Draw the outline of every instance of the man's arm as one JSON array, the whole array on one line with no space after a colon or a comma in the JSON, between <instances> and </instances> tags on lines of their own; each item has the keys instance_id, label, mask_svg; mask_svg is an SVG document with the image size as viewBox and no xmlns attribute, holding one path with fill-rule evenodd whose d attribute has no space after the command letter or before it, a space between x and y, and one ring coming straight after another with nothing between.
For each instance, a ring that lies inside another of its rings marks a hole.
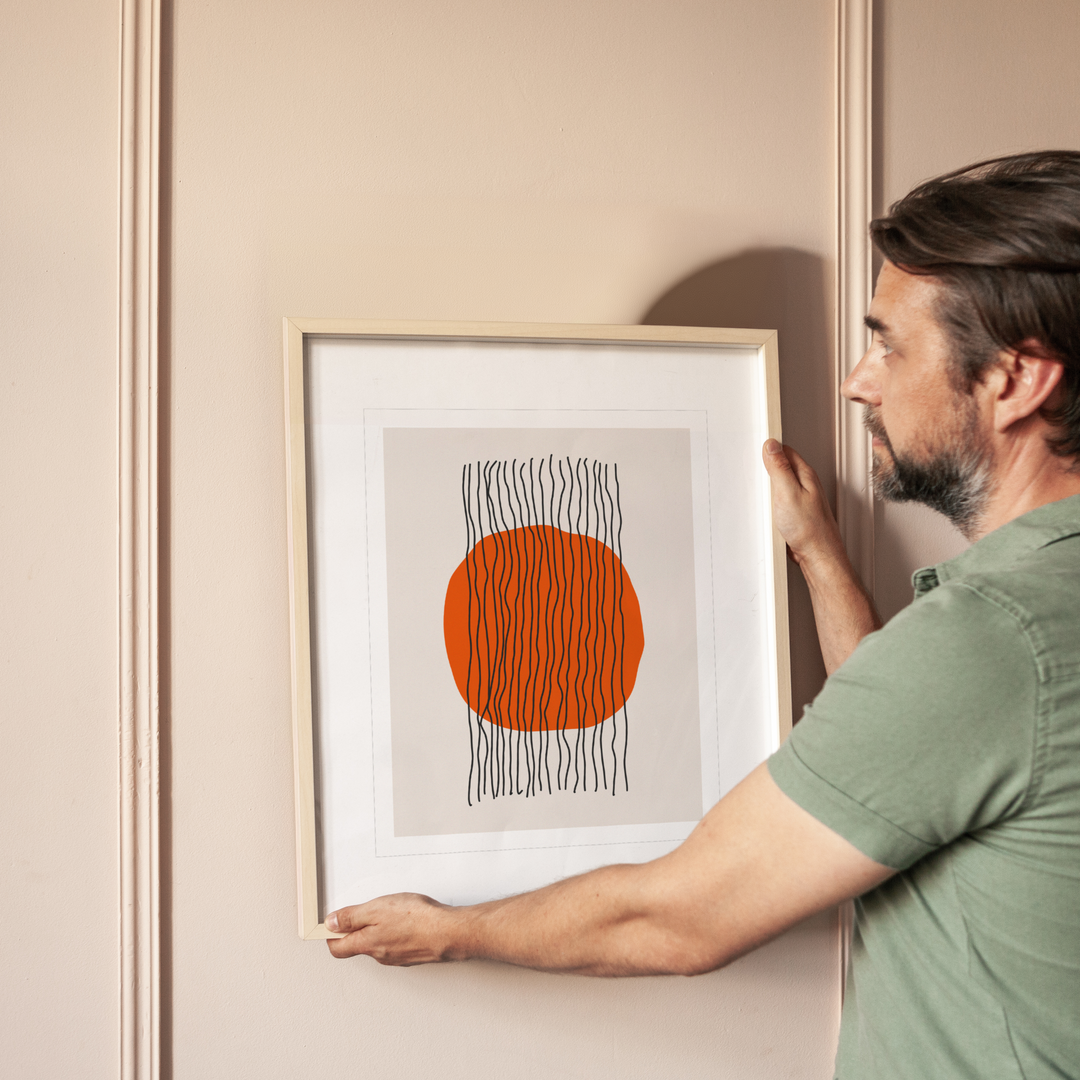
<instances>
[{"instance_id":1,"label":"man's arm","mask_svg":"<svg viewBox=\"0 0 1080 1080\"><path fill-rule=\"evenodd\" d=\"M770 439L763 448L763 459L771 480L774 521L809 586L820 645L827 673L831 675L848 657L862 638L883 624L847 555L835 520L814 469L793 449Z\"/></svg>"},{"instance_id":2,"label":"man's arm","mask_svg":"<svg viewBox=\"0 0 1080 1080\"><path fill-rule=\"evenodd\" d=\"M646 864L608 866L517 897L464 907L449 907L413 893L388 896L334 913L326 923L347 935L328 944L336 957L366 954L385 964L399 965L486 958L544 970L611 976L669 973L690 975L718 968L814 913L868 890L895 872L870 859L783 794L762 764L712 809L683 844L672 853Z\"/></svg>"}]
</instances>

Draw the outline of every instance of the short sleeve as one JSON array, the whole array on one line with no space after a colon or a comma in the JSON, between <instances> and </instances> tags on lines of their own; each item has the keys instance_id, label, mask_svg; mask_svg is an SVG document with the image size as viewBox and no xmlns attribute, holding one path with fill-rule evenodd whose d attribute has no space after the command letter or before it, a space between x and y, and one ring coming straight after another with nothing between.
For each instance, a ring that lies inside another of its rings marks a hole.
<instances>
[{"instance_id":1,"label":"short sleeve","mask_svg":"<svg viewBox=\"0 0 1080 1080\"><path fill-rule=\"evenodd\" d=\"M789 797L876 862L901 870L944 844L1016 813L1023 804L1030 782L1037 733L1038 671L1026 634L1016 616L964 583L949 583L920 598L879 631L865 638L845 664L832 675L782 748L768 761L772 778Z\"/></svg>"}]
</instances>

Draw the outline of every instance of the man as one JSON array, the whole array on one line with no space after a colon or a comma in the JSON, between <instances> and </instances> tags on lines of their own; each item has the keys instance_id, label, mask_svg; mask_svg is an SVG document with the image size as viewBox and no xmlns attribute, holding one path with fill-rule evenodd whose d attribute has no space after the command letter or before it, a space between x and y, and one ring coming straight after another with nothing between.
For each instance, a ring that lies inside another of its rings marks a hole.
<instances>
[{"instance_id":1,"label":"man","mask_svg":"<svg viewBox=\"0 0 1080 1080\"><path fill-rule=\"evenodd\" d=\"M765 448L777 523L809 584L829 680L783 748L720 801L676 851L649 864L607 867L521 896L457 909L408 893L337 911L326 922L347 935L329 944L335 957L364 953L391 965L483 957L544 969L606 975L705 972L727 963L814 912L857 897L852 975L842 1025L836 1075L847 1078L1080 1077L1080 153L1061 152L1002 159L922 184L870 227L884 262L869 315L873 344L842 388L845 396L864 405L873 441L875 487L884 498L923 501L949 516L975 544L959 558L916 574L916 600L883 629L844 552L817 478L798 454L771 441Z\"/></svg>"}]
</instances>

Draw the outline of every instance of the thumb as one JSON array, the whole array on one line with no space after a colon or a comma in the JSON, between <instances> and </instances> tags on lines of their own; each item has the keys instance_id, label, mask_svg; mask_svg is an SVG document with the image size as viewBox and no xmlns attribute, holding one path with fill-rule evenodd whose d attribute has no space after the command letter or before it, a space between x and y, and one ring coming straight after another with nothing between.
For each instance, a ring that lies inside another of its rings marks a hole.
<instances>
[{"instance_id":1,"label":"thumb","mask_svg":"<svg viewBox=\"0 0 1080 1080\"><path fill-rule=\"evenodd\" d=\"M762 455L766 469L771 474L782 472L793 473L793 468L784 448L778 440L770 438L764 443Z\"/></svg>"},{"instance_id":2,"label":"thumb","mask_svg":"<svg viewBox=\"0 0 1080 1080\"><path fill-rule=\"evenodd\" d=\"M343 908L331 913L326 916L324 924L329 931L337 933L346 934L361 928L366 924L364 920L359 914L360 905Z\"/></svg>"}]
</instances>

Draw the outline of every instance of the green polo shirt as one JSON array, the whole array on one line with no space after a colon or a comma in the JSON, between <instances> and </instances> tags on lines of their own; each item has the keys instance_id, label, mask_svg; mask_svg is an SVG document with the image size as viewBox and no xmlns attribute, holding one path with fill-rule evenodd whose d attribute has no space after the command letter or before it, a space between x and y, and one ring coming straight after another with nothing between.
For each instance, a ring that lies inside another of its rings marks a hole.
<instances>
[{"instance_id":1,"label":"green polo shirt","mask_svg":"<svg viewBox=\"0 0 1080 1080\"><path fill-rule=\"evenodd\" d=\"M915 601L879 631L866 637L824 688L768 767L775 781L793 800L873 859L900 872L857 900L851 967L835 1073L843 1080L939 1080L1080 1078L1080 495L1040 507L993 532L951 561L915 573Z\"/></svg>"}]
</instances>

